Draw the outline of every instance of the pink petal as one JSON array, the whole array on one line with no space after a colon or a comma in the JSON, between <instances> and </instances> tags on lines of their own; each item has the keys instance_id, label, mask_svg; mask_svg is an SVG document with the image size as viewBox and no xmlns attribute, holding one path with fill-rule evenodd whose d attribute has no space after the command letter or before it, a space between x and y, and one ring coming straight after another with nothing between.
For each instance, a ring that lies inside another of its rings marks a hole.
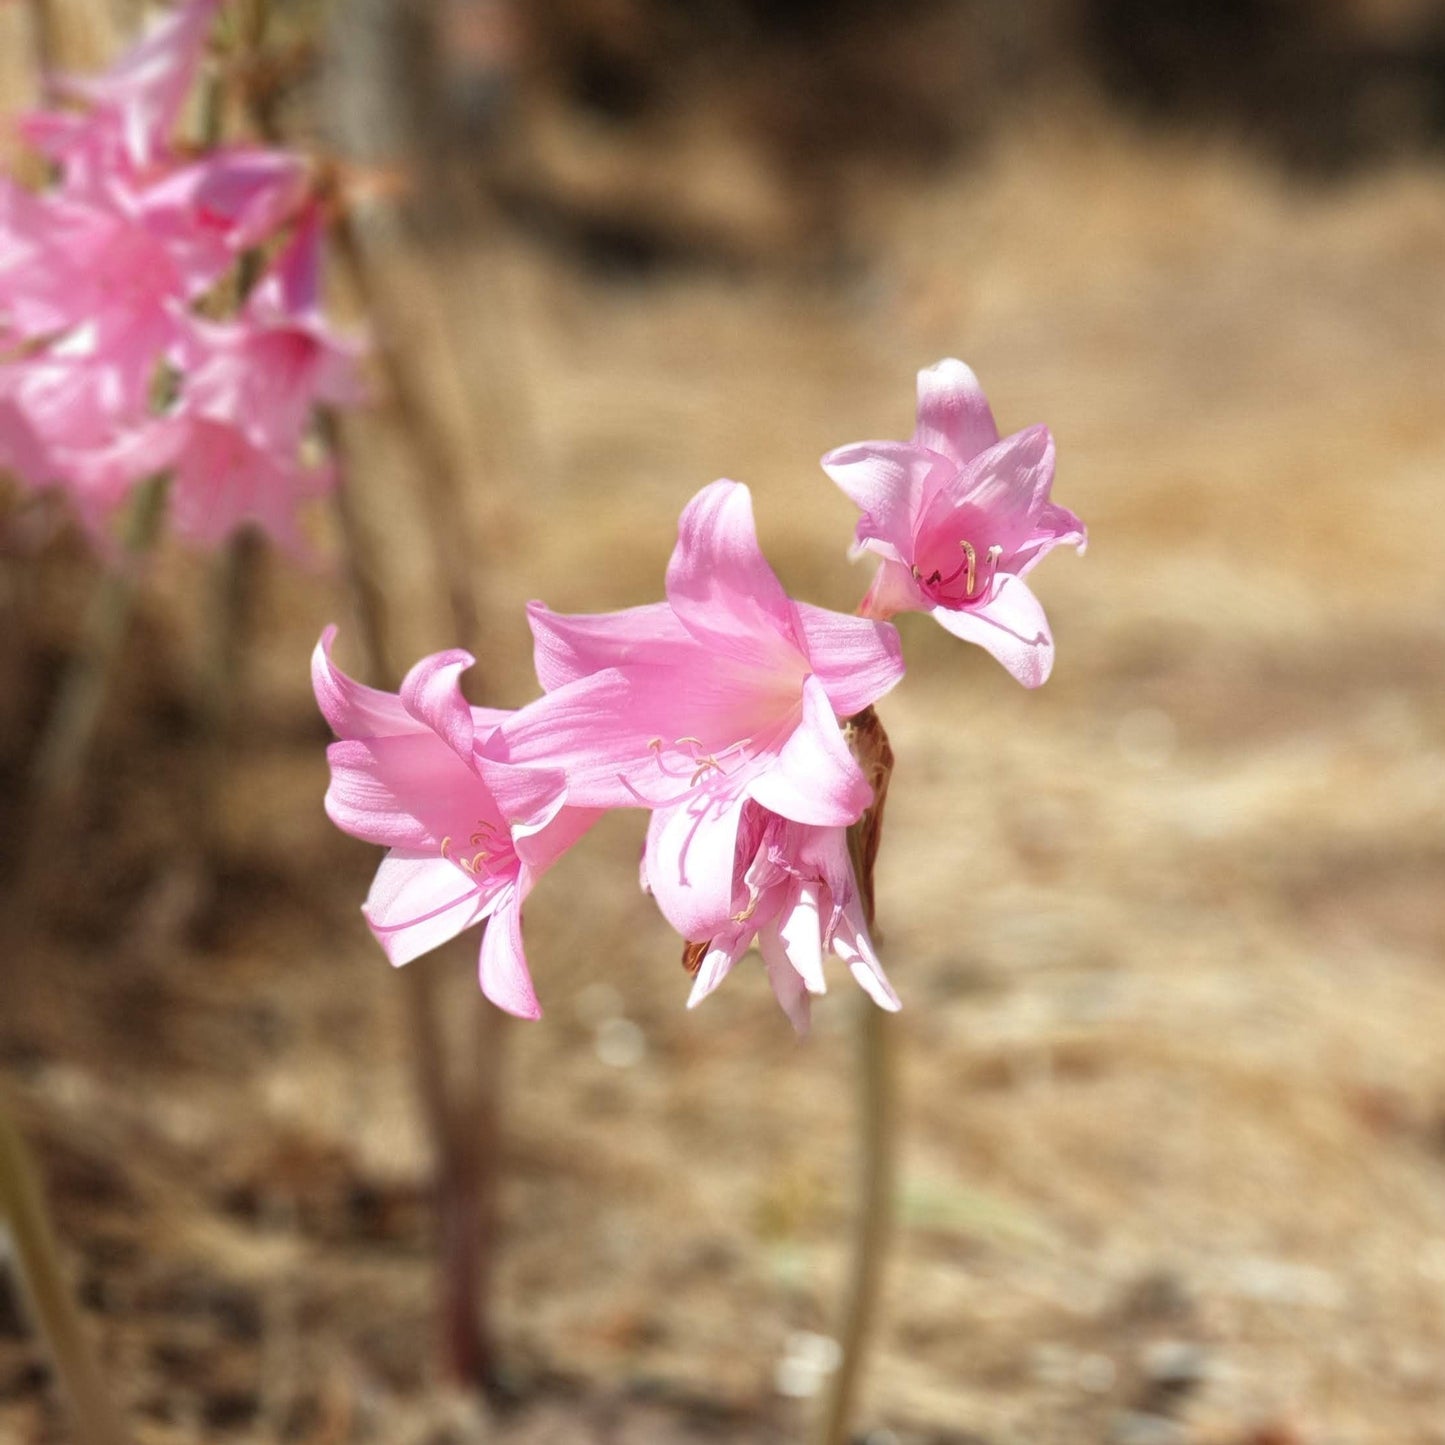
<instances>
[{"instance_id":1,"label":"pink petal","mask_svg":"<svg viewBox=\"0 0 1445 1445\"><path fill-rule=\"evenodd\" d=\"M602 614L558 614L536 600L527 605L527 616L534 638L534 661L539 683L548 692L594 673L628 663L663 664L695 658L698 644L665 602Z\"/></svg>"},{"instance_id":2,"label":"pink petal","mask_svg":"<svg viewBox=\"0 0 1445 1445\"><path fill-rule=\"evenodd\" d=\"M705 795L678 806L654 811L649 821L644 861L649 887L668 922L686 939L699 940L711 938L727 929L740 904L736 897L734 870L738 826L743 803L741 798L718 800Z\"/></svg>"},{"instance_id":3,"label":"pink petal","mask_svg":"<svg viewBox=\"0 0 1445 1445\"><path fill-rule=\"evenodd\" d=\"M930 492L930 479L948 469L947 459L916 444L874 440L837 449L822 457L823 470L862 511L857 534L860 541L872 539L882 543L902 560L911 556L915 523Z\"/></svg>"},{"instance_id":4,"label":"pink petal","mask_svg":"<svg viewBox=\"0 0 1445 1445\"><path fill-rule=\"evenodd\" d=\"M797 610L812 671L822 682L835 713L848 717L877 701L901 679L905 671L900 640L895 628L885 622L835 612L798 602Z\"/></svg>"},{"instance_id":5,"label":"pink petal","mask_svg":"<svg viewBox=\"0 0 1445 1445\"><path fill-rule=\"evenodd\" d=\"M249 146L239 146L213 151L201 160L171 172L165 179L147 188L141 196L139 214L150 231L166 240L191 276L192 291L206 287L236 254L269 240L295 210L305 194L307 174L306 162L292 153Z\"/></svg>"},{"instance_id":6,"label":"pink petal","mask_svg":"<svg viewBox=\"0 0 1445 1445\"><path fill-rule=\"evenodd\" d=\"M878 1006L890 1012L897 1012L901 1007L900 1000L890 984L878 959L863 919L861 903L856 901L846 910L832 941L832 950L849 968L855 980Z\"/></svg>"},{"instance_id":7,"label":"pink petal","mask_svg":"<svg viewBox=\"0 0 1445 1445\"><path fill-rule=\"evenodd\" d=\"M96 104L114 108L123 117L126 139L135 161L144 165L163 149L195 79L212 18L221 0L190 0L161 21L104 74L96 77L66 78L60 82L66 90Z\"/></svg>"},{"instance_id":8,"label":"pink petal","mask_svg":"<svg viewBox=\"0 0 1445 1445\"><path fill-rule=\"evenodd\" d=\"M497 822L495 806L478 778L435 733L425 732L412 735L337 742L327 748L332 780L324 801L328 816L342 830L372 843L418 850L440 850L446 838L467 839L482 821Z\"/></svg>"},{"instance_id":9,"label":"pink petal","mask_svg":"<svg viewBox=\"0 0 1445 1445\"><path fill-rule=\"evenodd\" d=\"M971 369L959 360L949 358L920 371L917 380L917 417L914 442L948 457L960 467L998 441L998 433L993 416L978 379Z\"/></svg>"},{"instance_id":10,"label":"pink petal","mask_svg":"<svg viewBox=\"0 0 1445 1445\"><path fill-rule=\"evenodd\" d=\"M1081 520L1069 510L1051 502L1045 502L1032 521L1032 536L1009 561L1009 570L1020 576L1025 575L1054 547L1062 545L1074 545L1081 555L1087 549L1087 532Z\"/></svg>"},{"instance_id":11,"label":"pink petal","mask_svg":"<svg viewBox=\"0 0 1445 1445\"><path fill-rule=\"evenodd\" d=\"M584 835L603 816L604 810L563 807L544 825L534 831L514 828L513 847L523 866L524 877L530 882L535 881Z\"/></svg>"},{"instance_id":12,"label":"pink petal","mask_svg":"<svg viewBox=\"0 0 1445 1445\"><path fill-rule=\"evenodd\" d=\"M563 771L568 779L568 801L583 808L605 808L638 806L638 784L656 783L656 758L649 745L655 735L653 721L637 703L638 684L631 675L610 668L555 689L511 714L482 744L484 755L500 762L534 764Z\"/></svg>"},{"instance_id":13,"label":"pink petal","mask_svg":"<svg viewBox=\"0 0 1445 1445\"><path fill-rule=\"evenodd\" d=\"M320 274L324 234L319 205L311 204L306 210L297 224L291 240L275 261L268 276L257 289L257 298L270 287L274 287L274 304L278 313L293 318L320 319Z\"/></svg>"},{"instance_id":14,"label":"pink petal","mask_svg":"<svg viewBox=\"0 0 1445 1445\"><path fill-rule=\"evenodd\" d=\"M695 978L686 1006L689 1010L696 1007L719 986L736 963L746 951L751 938L751 930L731 929L713 939Z\"/></svg>"},{"instance_id":15,"label":"pink petal","mask_svg":"<svg viewBox=\"0 0 1445 1445\"><path fill-rule=\"evenodd\" d=\"M471 762L475 733L475 724L471 708L460 690L460 674L475 663L473 656L465 651L453 649L424 658L411 668L402 683L400 695L403 706L414 719L434 731L465 761Z\"/></svg>"},{"instance_id":16,"label":"pink petal","mask_svg":"<svg viewBox=\"0 0 1445 1445\"><path fill-rule=\"evenodd\" d=\"M380 864L362 912L392 965L403 965L450 940L480 920L506 883L501 879L475 880L434 852L418 853L394 850Z\"/></svg>"},{"instance_id":17,"label":"pink petal","mask_svg":"<svg viewBox=\"0 0 1445 1445\"><path fill-rule=\"evenodd\" d=\"M758 943L775 997L798 1034L805 1035L809 1032L811 1007L807 991L798 973L792 965L784 944L775 925L769 924L759 931Z\"/></svg>"},{"instance_id":18,"label":"pink petal","mask_svg":"<svg viewBox=\"0 0 1445 1445\"><path fill-rule=\"evenodd\" d=\"M0 473L8 472L32 487L42 486L53 477L54 469L44 445L20 407L8 399L0 396Z\"/></svg>"},{"instance_id":19,"label":"pink petal","mask_svg":"<svg viewBox=\"0 0 1445 1445\"><path fill-rule=\"evenodd\" d=\"M681 623L698 638L724 654L762 667L786 666L797 652L793 606L759 548L748 487L723 479L704 488L686 505L679 522L679 539L667 569L667 598Z\"/></svg>"},{"instance_id":20,"label":"pink petal","mask_svg":"<svg viewBox=\"0 0 1445 1445\"><path fill-rule=\"evenodd\" d=\"M815 881L805 880L799 884L796 898L791 907L777 920L776 928L788 961L809 992L819 994L827 992L823 964L822 922L820 916L820 887Z\"/></svg>"},{"instance_id":21,"label":"pink petal","mask_svg":"<svg viewBox=\"0 0 1445 1445\"><path fill-rule=\"evenodd\" d=\"M1049 678L1054 658L1054 646L1043 607L1024 581L1012 576L1002 576L987 602L955 610L939 607L930 614L949 632L990 652L1024 687L1037 688Z\"/></svg>"},{"instance_id":22,"label":"pink petal","mask_svg":"<svg viewBox=\"0 0 1445 1445\"><path fill-rule=\"evenodd\" d=\"M996 543L1004 548L1003 566L1010 567L1011 556L1030 538L1034 518L1047 499L1055 467L1055 446L1047 426L1034 426L1013 434L978 456L931 499L918 526L919 552L924 551L933 532L947 533L951 542L961 536L985 545Z\"/></svg>"},{"instance_id":23,"label":"pink petal","mask_svg":"<svg viewBox=\"0 0 1445 1445\"><path fill-rule=\"evenodd\" d=\"M489 920L482 939L479 961L480 984L485 997L505 1011L523 1019L538 1019L542 1014L526 962L522 941L520 901L515 890L510 890Z\"/></svg>"},{"instance_id":24,"label":"pink petal","mask_svg":"<svg viewBox=\"0 0 1445 1445\"><path fill-rule=\"evenodd\" d=\"M560 770L495 762L485 757L478 757L473 765L494 801L500 816L527 833L538 833L555 818L566 797L566 777Z\"/></svg>"},{"instance_id":25,"label":"pink petal","mask_svg":"<svg viewBox=\"0 0 1445 1445\"><path fill-rule=\"evenodd\" d=\"M331 653L338 628L329 625L323 632L312 657L312 682L318 705L327 722L340 739L358 739L414 732L416 724L397 695L369 687L352 679L334 664Z\"/></svg>"},{"instance_id":26,"label":"pink petal","mask_svg":"<svg viewBox=\"0 0 1445 1445\"><path fill-rule=\"evenodd\" d=\"M748 785L748 794L765 808L798 822L828 826L852 824L872 800L872 790L847 746L821 680L812 675L804 681L801 718L774 759Z\"/></svg>"},{"instance_id":27,"label":"pink petal","mask_svg":"<svg viewBox=\"0 0 1445 1445\"><path fill-rule=\"evenodd\" d=\"M867 617L885 619L903 611L929 610L931 604L915 580L909 567L887 558L881 564L860 607L860 612Z\"/></svg>"}]
</instances>

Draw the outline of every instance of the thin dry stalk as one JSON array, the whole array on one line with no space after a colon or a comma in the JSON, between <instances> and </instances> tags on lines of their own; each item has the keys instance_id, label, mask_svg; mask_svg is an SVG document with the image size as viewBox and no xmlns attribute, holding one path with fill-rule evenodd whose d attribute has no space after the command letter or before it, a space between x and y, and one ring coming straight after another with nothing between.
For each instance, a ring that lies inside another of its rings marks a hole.
<instances>
[{"instance_id":1,"label":"thin dry stalk","mask_svg":"<svg viewBox=\"0 0 1445 1445\"><path fill-rule=\"evenodd\" d=\"M9 1238L31 1312L48 1349L74 1424L76 1445L127 1445L128 1435L111 1400L61 1269L55 1237L50 1225L37 1175L28 1151L7 1114L0 1107L0 1224Z\"/></svg>"},{"instance_id":2,"label":"thin dry stalk","mask_svg":"<svg viewBox=\"0 0 1445 1445\"><path fill-rule=\"evenodd\" d=\"M121 556L98 580L84 621L80 647L68 667L37 750L33 771L33 806L38 825L44 832L70 818L79 795L86 765L110 683L127 639L144 569L158 539L165 510L169 479L163 474L141 483L132 499Z\"/></svg>"},{"instance_id":3,"label":"thin dry stalk","mask_svg":"<svg viewBox=\"0 0 1445 1445\"><path fill-rule=\"evenodd\" d=\"M446 1036L441 1024L440 973L422 963L401 970L417 1096L436 1157L435 1204L438 1231L441 1359L449 1379L469 1387L486 1383L493 1366L488 1308L495 1212L500 1106L500 1043L506 1023L502 1015L477 994L477 1020L481 1046L469 1096L455 1098L447 1063ZM394 686L400 675L390 660L390 633L384 595L369 543L345 481L344 443L334 415L323 415L323 431L342 477L336 489L336 506L359 623L367 673L376 685Z\"/></svg>"}]
</instances>

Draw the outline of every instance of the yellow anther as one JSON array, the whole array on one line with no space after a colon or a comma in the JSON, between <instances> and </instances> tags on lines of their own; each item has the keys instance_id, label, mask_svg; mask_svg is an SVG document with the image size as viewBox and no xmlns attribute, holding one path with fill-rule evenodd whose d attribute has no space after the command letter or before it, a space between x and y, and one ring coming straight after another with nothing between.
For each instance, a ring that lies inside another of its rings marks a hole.
<instances>
[{"instance_id":1,"label":"yellow anther","mask_svg":"<svg viewBox=\"0 0 1445 1445\"><path fill-rule=\"evenodd\" d=\"M965 596L972 596L974 589L976 577L976 554L972 543L966 540L959 543L964 552L966 560L965 587Z\"/></svg>"}]
</instances>

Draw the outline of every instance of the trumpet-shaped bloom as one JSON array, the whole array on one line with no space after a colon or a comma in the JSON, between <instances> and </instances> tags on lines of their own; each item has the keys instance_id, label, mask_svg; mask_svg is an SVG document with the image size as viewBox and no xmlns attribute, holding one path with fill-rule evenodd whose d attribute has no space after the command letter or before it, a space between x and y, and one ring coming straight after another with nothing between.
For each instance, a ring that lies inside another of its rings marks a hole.
<instances>
[{"instance_id":1,"label":"trumpet-shaped bloom","mask_svg":"<svg viewBox=\"0 0 1445 1445\"><path fill-rule=\"evenodd\" d=\"M116 134L134 165L145 166L167 152L171 135L197 74L211 24L222 0L189 0L155 26L103 75L63 78L59 83L65 92L92 105L91 123Z\"/></svg>"},{"instance_id":2,"label":"trumpet-shaped bloom","mask_svg":"<svg viewBox=\"0 0 1445 1445\"><path fill-rule=\"evenodd\" d=\"M121 437L113 446L72 459L69 468L70 489L83 516L106 517L122 504L138 481L165 471L171 473L170 516L176 534L201 547L216 546L247 523L261 528L282 547L299 554L307 550L296 516L302 505L330 491L336 474L329 463L309 465L293 452L259 445L246 429L229 420L217 420L183 404L175 412L146 422Z\"/></svg>"},{"instance_id":3,"label":"trumpet-shaped bloom","mask_svg":"<svg viewBox=\"0 0 1445 1445\"><path fill-rule=\"evenodd\" d=\"M563 617L534 602L529 609L538 675L547 695L508 719L490 745L498 757L551 762L567 772L571 801L590 807L643 806L652 810L646 866L649 883L669 919L689 939L707 938L716 922L732 913L734 860L741 814L748 800L797 823L835 829L855 822L872 799L871 788L844 741L837 717L858 713L889 690L904 672L897 635L889 624L795 603L788 597L758 548L748 488L722 480L702 490L683 512L666 582L667 602L607 614ZM595 689L578 691L578 682L598 678Z\"/></svg>"},{"instance_id":4,"label":"trumpet-shaped bloom","mask_svg":"<svg viewBox=\"0 0 1445 1445\"><path fill-rule=\"evenodd\" d=\"M296 449L317 404L357 405L364 396L359 367L361 346L337 335L321 315L318 291L321 236L318 216L313 212L304 217L293 238L249 298L239 318L229 323L190 322L175 352L185 373L184 404L189 411L240 428L260 447L283 452Z\"/></svg>"},{"instance_id":5,"label":"trumpet-shaped bloom","mask_svg":"<svg viewBox=\"0 0 1445 1445\"><path fill-rule=\"evenodd\" d=\"M422 660L408 674L398 695L366 687L346 676L330 659L335 629L325 631L312 658L313 683L319 706L340 739L327 750L332 776L325 803L328 815L342 831L388 848L362 912L391 963L402 966L486 919L479 964L481 987L492 1003L521 1018L541 1015L523 950L521 906L538 879L594 822L599 813L567 807L567 783L560 770L494 762L480 748L507 715L467 704L458 679L474 659L462 651L445 652Z\"/></svg>"},{"instance_id":6,"label":"trumpet-shaped bloom","mask_svg":"<svg viewBox=\"0 0 1445 1445\"><path fill-rule=\"evenodd\" d=\"M861 510L854 546L883 560L862 608L867 615L886 618L904 610L926 611L953 634L984 647L1027 687L1042 685L1053 667L1053 641L1043 609L1023 578L1054 546L1067 543L1084 549L1086 532L1076 515L1051 501L1055 446L1047 429L1037 425L1000 440L991 410L972 370L951 358L918 373L917 425L911 442L872 441L833 450L822 459L823 468Z\"/></svg>"},{"instance_id":7,"label":"trumpet-shaped bloom","mask_svg":"<svg viewBox=\"0 0 1445 1445\"><path fill-rule=\"evenodd\" d=\"M778 1001L799 1032L807 1031L810 995L825 992L823 957L829 950L845 962L861 986L880 1007L895 1011L900 1004L882 969L868 931L843 828L802 826L748 801L742 810L733 859L730 909L698 943L701 956L688 1007L694 1007L715 990L747 949L756 942Z\"/></svg>"}]
</instances>

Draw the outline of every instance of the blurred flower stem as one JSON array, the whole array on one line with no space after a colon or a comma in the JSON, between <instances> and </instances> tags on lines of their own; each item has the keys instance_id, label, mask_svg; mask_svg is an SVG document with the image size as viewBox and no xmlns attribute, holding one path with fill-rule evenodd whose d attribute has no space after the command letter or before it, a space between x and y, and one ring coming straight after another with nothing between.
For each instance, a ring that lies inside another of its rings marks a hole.
<instances>
[{"instance_id":1,"label":"blurred flower stem","mask_svg":"<svg viewBox=\"0 0 1445 1445\"><path fill-rule=\"evenodd\" d=\"M77 1445L127 1445L128 1436L112 1403L86 1337L85 1326L71 1296L59 1262L55 1238L46 1213L43 1195L29 1152L5 1110L0 1103L0 1225L7 1236L34 1320L49 1350L58 1382L70 1408Z\"/></svg>"},{"instance_id":2,"label":"blurred flower stem","mask_svg":"<svg viewBox=\"0 0 1445 1445\"><path fill-rule=\"evenodd\" d=\"M891 1042L897 1021L862 993L857 998L859 1111L857 1201L847 1292L837 1333L840 1355L814 1438L815 1445L848 1445L875 1322L893 1219L896 1166L896 1117L895 1058ZM872 707L845 722L845 737L874 788L874 803L848 831L849 850L870 933L875 925L874 871L881 837L883 812L894 760L886 735Z\"/></svg>"},{"instance_id":3,"label":"blurred flower stem","mask_svg":"<svg viewBox=\"0 0 1445 1445\"><path fill-rule=\"evenodd\" d=\"M501 1114L503 1049L507 1019L474 989L468 994L476 1025L476 1054L470 1063L470 1088L454 1092L441 1019L440 972L422 961L401 970L417 1097L435 1155L434 1197L438 1234L441 1368L454 1383L470 1387L484 1386L494 1377L489 1298L494 1248ZM323 413L323 435L339 466L335 499L369 678L375 686L395 686L399 678L391 659L391 635L383 589L347 478L343 437L333 414Z\"/></svg>"},{"instance_id":4,"label":"blurred flower stem","mask_svg":"<svg viewBox=\"0 0 1445 1445\"><path fill-rule=\"evenodd\" d=\"M144 567L155 546L166 509L168 475L161 474L142 481L131 498L120 557L98 580L84 619L80 644L66 671L37 748L33 772L33 803L38 837L64 821L74 809L109 684L125 644Z\"/></svg>"},{"instance_id":5,"label":"blurred flower stem","mask_svg":"<svg viewBox=\"0 0 1445 1445\"><path fill-rule=\"evenodd\" d=\"M212 562L200 678L199 709L206 736L205 794L221 774L226 746L232 733L239 700L245 696L249 633L255 612L265 549L265 534L252 523L232 532ZM264 140L275 141L269 115L253 97L257 94L253 77L260 71L270 10L268 0L253 0L239 8L232 47L239 58L239 72L253 126ZM201 91L199 138L203 151L212 151L224 142L229 109L225 62L213 60L205 74ZM233 306L239 313L264 270L263 251L254 247L243 252L235 268ZM200 797L202 830L209 829L218 810L204 796Z\"/></svg>"}]
</instances>

